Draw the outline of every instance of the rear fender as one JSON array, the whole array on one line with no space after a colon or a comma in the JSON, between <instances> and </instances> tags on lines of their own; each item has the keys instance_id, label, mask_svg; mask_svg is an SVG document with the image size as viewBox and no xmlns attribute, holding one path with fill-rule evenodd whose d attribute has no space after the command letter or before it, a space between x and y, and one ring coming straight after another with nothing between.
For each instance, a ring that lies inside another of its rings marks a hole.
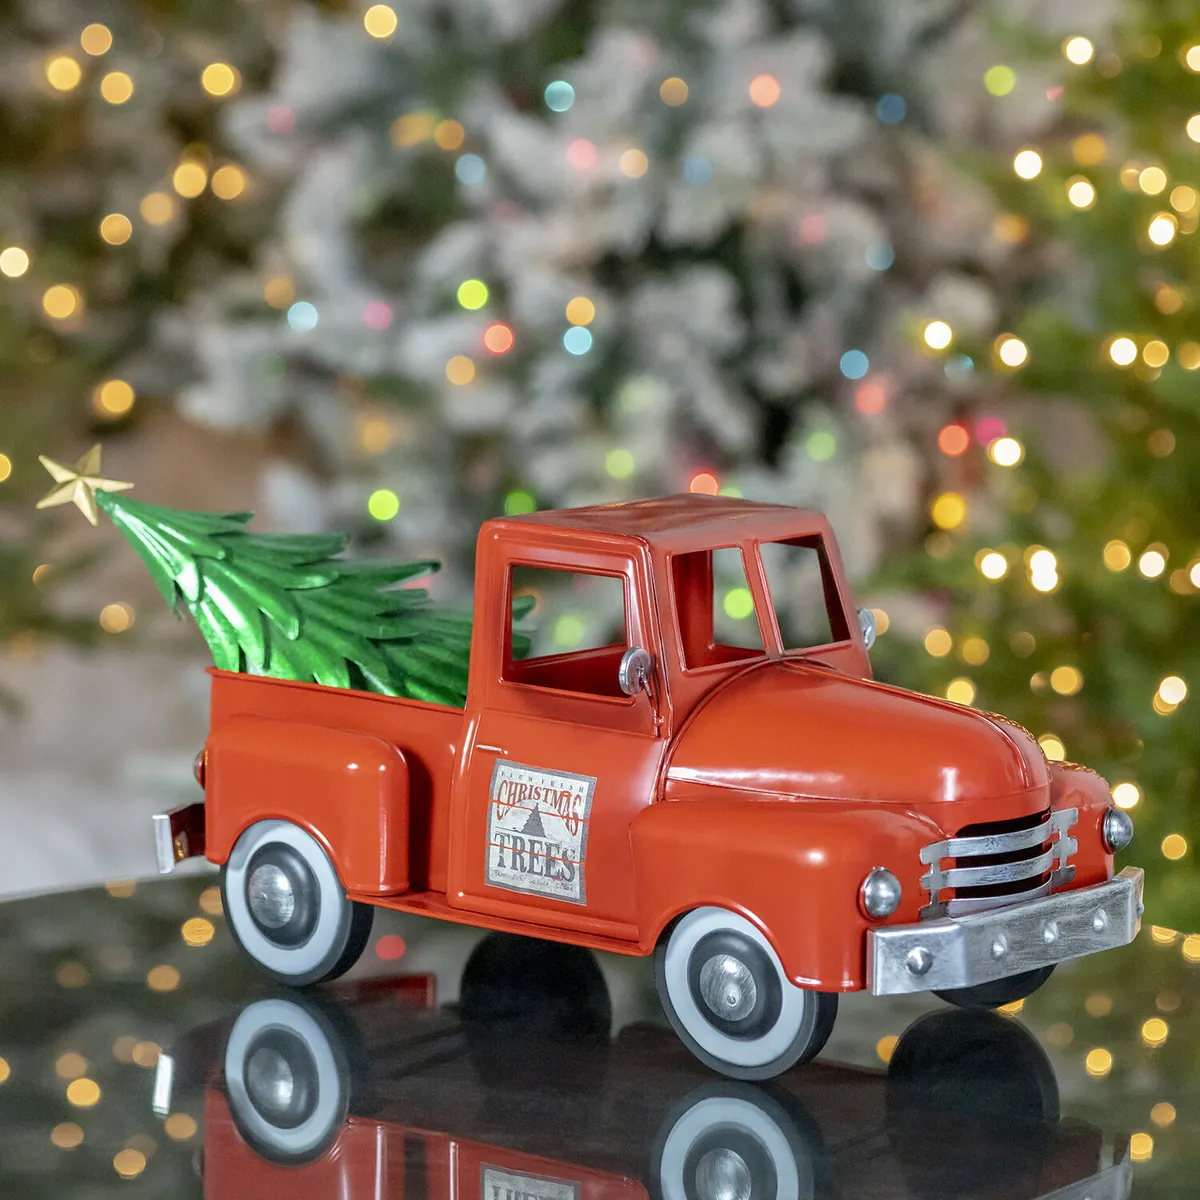
<instances>
[{"instance_id":1,"label":"rear fender","mask_svg":"<svg viewBox=\"0 0 1200 1200\"><path fill-rule=\"evenodd\" d=\"M640 927L645 951L651 950L671 920L690 909L712 904L740 913L758 925L773 946L789 978L796 984L827 991L861 990L865 985L865 933L870 927L917 921L921 905L919 848L943 836L936 824L917 814L867 806L856 808L819 801L670 800L650 805L637 816L631 828ZM870 921L859 908L859 890L868 871L877 866L889 867L899 879L904 893L898 911L884 921Z\"/></svg>"},{"instance_id":2,"label":"rear fender","mask_svg":"<svg viewBox=\"0 0 1200 1200\"><path fill-rule=\"evenodd\" d=\"M306 829L321 843L330 857L347 892L370 895L392 894L408 890L408 765L400 749L373 735L240 713L230 718L210 735L207 745L206 773L207 855L212 862L225 863L240 833L252 824L265 819L283 819Z\"/></svg>"}]
</instances>

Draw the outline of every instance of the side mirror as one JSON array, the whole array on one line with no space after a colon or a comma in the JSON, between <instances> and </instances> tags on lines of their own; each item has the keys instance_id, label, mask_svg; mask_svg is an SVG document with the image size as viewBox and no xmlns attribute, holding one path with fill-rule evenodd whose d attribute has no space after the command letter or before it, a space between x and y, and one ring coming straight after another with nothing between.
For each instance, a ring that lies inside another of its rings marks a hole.
<instances>
[{"instance_id":1,"label":"side mirror","mask_svg":"<svg viewBox=\"0 0 1200 1200\"><path fill-rule=\"evenodd\" d=\"M649 652L642 647L634 647L625 651L619 665L618 680L621 691L626 695L633 696L643 691L649 692L651 675L653 670L653 661Z\"/></svg>"},{"instance_id":2,"label":"side mirror","mask_svg":"<svg viewBox=\"0 0 1200 1200\"><path fill-rule=\"evenodd\" d=\"M865 647L869 651L875 643L877 634L877 625L873 610L869 608L859 608L858 613Z\"/></svg>"}]
</instances>

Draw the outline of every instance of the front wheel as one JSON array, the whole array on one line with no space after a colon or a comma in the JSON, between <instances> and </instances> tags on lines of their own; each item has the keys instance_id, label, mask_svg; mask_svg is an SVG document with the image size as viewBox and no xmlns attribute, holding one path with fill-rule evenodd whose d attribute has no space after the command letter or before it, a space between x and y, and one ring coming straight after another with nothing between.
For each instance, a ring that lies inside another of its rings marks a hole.
<instances>
[{"instance_id":1,"label":"front wheel","mask_svg":"<svg viewBox=\"0 0 1200 1200\"><path fill-rule=\"evenodd\" d=\"M296 987L339 977L353 966L367 945L373 921L374 907L349 900L331 861L311 834L283 820L266 820L251 826L239 837L222 872L222 898L229 927L239 945L276 980Z\"/></svg>"},{"instance_id":2,"label":"front wheel","mask_svg":"<svg viewBox=\"0 0 1200 1200\"><path fill-rule=\"evenodd\" d=\"M770 943L749 920L723 909L707 906L690 912L678 919L660 942L655 955L656 981L661 1002L674 1029L691 1051L709 1067L733 1079L766 1080L818 1054L831 1032L837 1012L837 995L798 988L788 979Z\"/></svg>"},{"instance_id":3,"label":"front wheel","mask_svg":"<svg viewBox=\"0 0 1200 1200\"><path fill-rule=\"evenodd\" d=\"M944 1001L961 1008L997 1008L1023 1000L1034 993L1047 981L1054 970L1054 965L1044 967L969 987L936 991L936 995Z\"/></svg>"}]
</instances>

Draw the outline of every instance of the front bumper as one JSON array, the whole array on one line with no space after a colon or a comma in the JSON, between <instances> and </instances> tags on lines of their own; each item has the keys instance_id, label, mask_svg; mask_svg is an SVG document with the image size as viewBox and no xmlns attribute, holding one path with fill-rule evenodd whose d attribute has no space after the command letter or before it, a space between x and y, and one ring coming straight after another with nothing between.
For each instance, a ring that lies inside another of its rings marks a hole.
<instances>
[{"instance_id":1,"label":"front bumper","mask_svg":"<svg viewBox=\"0 0 1200 1200\"><path fill-rule=\"evenodd\" d=\"M1051 965L1065 960L1128 944L1139 931L1142 912L1143 870L1129 866L1107 882L972 914L870 930L867 941L867 975L869 991L879 996L968 987Z\"/></svg>"}]
</instances>

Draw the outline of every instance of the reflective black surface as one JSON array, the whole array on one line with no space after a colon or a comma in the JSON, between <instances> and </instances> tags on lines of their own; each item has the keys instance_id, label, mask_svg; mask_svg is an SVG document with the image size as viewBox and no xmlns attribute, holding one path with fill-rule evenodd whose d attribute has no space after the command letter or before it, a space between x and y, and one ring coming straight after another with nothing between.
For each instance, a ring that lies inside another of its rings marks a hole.
<instances>
[{"instance_id":1,"label":"reflective black surface","mask_svg":"<svg viewBox=\"0 0 1200 1200\"><path fill-rule=\"evenodd\" d=\"M215 880L208 876L9 903L0 931L0 1196L327 1197L348 1200L801 1200L806 1197L1091 1198L1199 1195L1196 1056L1200 940L1148 928L1133 948L1066 966L1015 1015L955 1010L925 998L897 1003L847 996L833 1037L820 1059L764 1086L722 1080L695 1061L666 1026L655 999L649 963L512 940L416 919L380 917L365 966L340 985L298 993L268 987L242 959L223 925ZM165 1116L151 1111L156 1075Z\"/></svg>"}]
</instances>

